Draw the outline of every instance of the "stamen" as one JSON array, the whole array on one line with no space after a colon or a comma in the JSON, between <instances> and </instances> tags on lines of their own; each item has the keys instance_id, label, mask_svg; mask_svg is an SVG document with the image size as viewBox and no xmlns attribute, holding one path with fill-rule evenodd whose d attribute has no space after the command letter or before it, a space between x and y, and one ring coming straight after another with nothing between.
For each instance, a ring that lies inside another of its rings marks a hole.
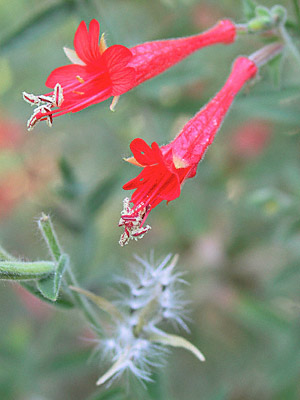
<instances>
[{"instance_id":1,"label":"stamen","mask_svg":"<svg viewBox=\"0 0 300 400\"><path fill-rule=\"evenodd\" d=\"M85 93L80 91L74 90L71 92L79 95L84 95Z\"/></svg>"},{"instance_id":2,"label":"stamen","mask_svg":"<svg viewBox=\"0 0 300 400\"><path fill-rule=\"evenodd\" d=\"M53 119L51 111L51 108L44 105L42 106L40 106L35 109L34 112L30 118L27 123L27 127L29 131L31 131L38 121L43 120L41 119L46 119L47 121L48 126L51 127L52 125Z\"/></svg>"},{"instance_id":3,"label":"stamen","mask_svg":"<svg viewBox=\"0 0 300 400\"><path fill-rule=\"evenodd\" d=\"M76 79L82 84L85 82L83 78L82 78L78 75L77 74Z\"/></svg>"},{"instance_id":4,"label":"stamen","mask_svg":"<svg viewBox=\"0 0 300 400\"><path fill-rule=\"evenodd\" d=\"M27 123L27 127L30 132L39 120L46 120L48 126L51 127L53 122L53 110L50 109L53 107L60 107L64 100L63 94L63 90L60 84L57 83L52 94L46 95L38 95L38 96L24 92L23 93L23 99L29 103L33 105L37 105L32 115L29 119ZM45 104L39 105L42 103L47 103Z\"/></svg>"},{"instance_id":5,"label":"stamen","mask_svg":"<svg viewBox=\"0 0 300 400\"><path fill-rule=\"evenodd\" d=\"M148 225L142 226L146 218L145 217L149 214L150 210L149 206L145 207L144 203L139 204L137 207L130 208L130 202L129 198L125 198L123 202L123 209L121 212L121 218L119 222L119 227L124 226L124 233L121 235L119 243L122 247L128 243L132 239L139 240L152 228Z\"/></svg>"},{"instance_id":6,"label":"stamen","mask_svg":"<svg viewBox=\"0 0 300 400\"><path fill-rule=\"evenodd\" d=\"M57 83L54 88L53 101L53 102L56 107L60 107L64 101L63 90L60 84L58 83Z\"/></svg>"},{"instance_id":7,"label":"stamen","mask_svg":"<svg viewBox=\"0 0 300 400\"><path fill-rule=\"evenodd\" d=\"M32 94L26 93L28 92L23 92L22 95L23 95L23 99L27 102L32 105L38 105L40 104L40 100L39 97Z\"/></svg>"}]
</instances>

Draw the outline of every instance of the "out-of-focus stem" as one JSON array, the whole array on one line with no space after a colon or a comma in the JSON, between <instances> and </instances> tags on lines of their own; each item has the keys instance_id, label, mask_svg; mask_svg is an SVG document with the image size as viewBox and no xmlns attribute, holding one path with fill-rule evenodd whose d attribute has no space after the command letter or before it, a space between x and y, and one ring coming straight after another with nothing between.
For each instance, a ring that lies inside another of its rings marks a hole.
<instances>
[{"instance_id":1,"label":"out-of-focus stem","mask_svg":"<svg viewBox=\"0 0 300 400\"><path fill-rule=\"evenodd\" d=\"M297 19L298 28L300 28L300 9L299 0L293 0L293 1L295 12Z\"/></svg>"},{"instance_id":2,"label":"out-of-focus stem","mask_svg":"<svg viewBox=\"0 0 300 400\"><path fill-rule=\"evenodd\" d=\"M247 24L235 24L236 30L238 34L244 34L248 33L248 29Z\"/></svg>"}]
</instances>

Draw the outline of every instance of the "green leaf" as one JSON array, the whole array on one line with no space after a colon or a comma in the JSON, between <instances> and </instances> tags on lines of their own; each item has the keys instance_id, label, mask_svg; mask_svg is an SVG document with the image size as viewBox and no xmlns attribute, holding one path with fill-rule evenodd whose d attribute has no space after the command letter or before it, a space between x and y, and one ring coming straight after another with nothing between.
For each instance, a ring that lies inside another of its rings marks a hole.
<instances>
[{"instance_id":1,"label":"green leaf","mask_svg":"<svg viewBox=\"0 0 300 400\"><path fill-rule=\"evenodd\" d=\"M166 332L161 331L161 333L152 333L148 336L150 341L174 347L180 347L185 349L191 352L197 357L199 361L204 362L205 358L198 348L184 338L176 335L170 334L164 333Z\"/></svg>"},{"instance_id":2,"label":"green leaf","mask_svg":"<svg viewBox=\"0 0 300 400\"><path fill-rule=\"evenodd\" d=\"M61 157L58 163L58 165L62 178L63 182L63 186L62 187L58 189L59 194L63 197L70 200L73 200L81 194L82 190L81 185L78 181L73 168L70 163L69 163L65 157Z\"/></svg>"},{"instance_id":3,"label":"green leaf","mask_svg":"<svg viewBox=\"0 0 300 400\"><path fill-rule=\"evenodd\" d=\"M55 272L46 278L41 280L37 281L37 289L41 292L43 296L52 301L56 301L58 297L59 292L63 275L64 272L67 266L69 261L69 257L64 253L60 258L57 265Z\"/></svg>"},{"instance_id":4,"label":"green leaf","mask_svg":"<svg viewBox=\"0 0 300 400\"><path fill-rule=\"evenodd\" d=\"M53 301L48 299L42 295L40 291L36 288L36 284L32 285L31 283L27 282L20 282L21 286L23 287L27 290L33 295L43 301L49 304L54 305L63 309L69 309L74 308L74 303L69 300L63 293L61 293L57 300L54 302Z\"/></svg>"},{"instance_id":5,"label":"green leaf","mask_svg":"<svg viewBox=\"0 0 300 400\"><path fill-rule=\"evenodd\" d=\"M247 21L255 17L255 9L257 5L253 0L243 0L243 13Z\"/></svg>"},{"instance_id":6,"label":"green leaf","mask_svg":"<svg viewBox=\"0 0 300 400\"><path fill-rule=\"evenodd\" d=\"M85 296L101 309L103 311L109 314L109 315L117 320L123 320L123 316L115 306L110 302L104 298L86 290L77 287L71 286L70 285L70 289L81 294Z\"/></svg>"},{"instance_id":7,"label":"green leaf","mask_svg":"<svg viewBox=\"0 0 300 400\"><path fill-rule=\"evenodd\" d=\"M112 192L116 183L118 180L118 175L116 174L114 175L109 177L99 183L96 187L88 196L86 200L86 209L88 214L91 215L97 212L102 206L107 199L108 199Z\"/></svg>"},{"instance_id":8,"label":"green leaf","mask_svg":"<svg viewBox=\"0 0 300 400\"><path fill-rule=\"evenodd\" d=\"M280 54L279 55L275 57L271 60L268 63L270 73L272 81L275 87L278 88L280 87L281 79L281 68L282 64L283 56L284 55Z\"/></svg>"}]
</instances>

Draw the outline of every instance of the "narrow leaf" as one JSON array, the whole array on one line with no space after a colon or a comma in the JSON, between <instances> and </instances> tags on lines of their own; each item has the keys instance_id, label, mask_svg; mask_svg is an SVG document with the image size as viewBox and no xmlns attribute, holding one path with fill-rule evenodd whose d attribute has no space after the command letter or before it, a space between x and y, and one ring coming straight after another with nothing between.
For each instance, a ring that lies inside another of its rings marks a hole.
<instances>
[{"instance_id":1,"label":"narrow leaf","mask_svg":"<svg viewBox=\"0 0 300 400\"><path fill-rule=\"evenodd\" d=\"M87 198L86 203L86 209L88 213L89 214L93 214L99 210L103 205L106 200L108 199L112 192L114 188L115 184L118 180L118 175L113 175L115 176L111 176L100 182L96 188L91 192Z\"/></svg>"},{"instance_id":2,"label":"narrow leaf","mask_svg":"<svg viewBox=\"0 0 300 400\"><path fill-rule=\"evenodd\" d=\"M21 283L21 285L33 295L43 301L47 303L61 308L66 309L74 308L74 303L72 302L62 293L55 302L52 301L43 296L40 291L36 288L36 283L33 287L28 280Z\"/></svg>"},{"instance_id":3,"label":"narrow leaf","mask_svg":"<svg viewBox=\"0 0 300 400\"><path fill-rule=\"evenodd\" d=\"M205 357L204 356L197 347L192 344L184 338L176 335L168 334L164 332L160 333L151 333L148 339L154 342L163 344L168 345L174 347L180 347L185 349L193 353L199 360L203 362L205 361Z\"/></svg>"},{"instance_id":4,"label":"narrow leaf","mask_svg":"<svg viewBox=\"0 0 300 400\"><path fill-rule=\"evenodd\" d=\"M272 81L275 87L278 88L280 87L281 79L281 68L282 64L283 56L282 54L277 55L274 59L270 60L268 64Z\"/></svg>"},{"instance_id":5,"label":"narrow leaf","mask_svg":"<svg viewBox=\"0 0 300 400\"><path fill-rule=\"evenodd\" d=\"M72 200L79 196L81 192L82 189L80 184L76 176L73 168L67 160L67 159L63 157L59 159L58 165L62 178L63 182L63 186L58 189L59 194L63 197L67 199Z\"/></svg>"},{"instance_id":6,"label":"narrow leaf","mask_svg":"<svg viewBox=\"0 0 300 400\"><path fill-rule=\"evenodd\" d=\"M101 385L111 378L112 377L119 371L124 367L124 362L125 364L128 355L128 351L125 351L120 357L105 374L101 377L100 377L96 383L97 386Z\"/></svg>"},{"instance_id":7,"label":"narrow leaf","mask_svg":"<svg viewBox=\"0 0 300 400\"><path fill-rule=\"evenodd\" d=\"M103 311L107 312L112 317L119 320L123 320L123 316L122 315L116 307L110 302L104 298L94 294L93 293L83 289L77 287L71 286L69 286L71 290L75 291L81 294L82 294L88 298Z\"/></svg>"},{"instance_id":8,"label":"narrow leaf","mask_svg":"<svg viewBox=\"0 0 300 400\"><path fill-rule=\"evenodd\" d=\"M63 254L60 258L56 268L54 272L46 278L42 279L37 282L37 289L41 292L43 296L52 301L56 301L58 297L60 287L63 274L67 266L69 259L67 255Z\"/></svg>"}]
</instances>

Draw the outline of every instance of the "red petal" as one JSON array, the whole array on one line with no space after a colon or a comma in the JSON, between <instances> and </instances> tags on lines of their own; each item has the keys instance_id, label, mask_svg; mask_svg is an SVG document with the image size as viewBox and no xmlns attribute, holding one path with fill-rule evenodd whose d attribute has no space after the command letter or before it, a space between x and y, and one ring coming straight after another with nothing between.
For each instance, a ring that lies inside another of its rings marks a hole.
<instances>
[{"instance_id":1,"label":"red petal","mask_svg":"<svg viewBox=\"0 0 300 400\"><path fill-rule=\"evenodd\" d=\"M78 56L84 63L88 64L92 63L100 57L100 51L98 46L99 40L100 27L98 21L94 20L91 21L89 28L91 30L88 32L86 24L84 21L81 22L75 34L74 39L74 47L76 52Z\"/></svg>"},{"instance_id":2,"label":"red petal","mask_svg":"<svg viewBox=\"0 0 300 400\"><path fill-rule=\"evenodd\" d=\"M135 75L136 77L135 70L129 67L124 69L123 70L110 75L111 83L112 81L113 90L112 94L113 96L117 96L125 93L133 88L135 80Z\"/></svg>"},{"instance_id":3,"label":"red petal","mask_svg":"<svg viewBox=\"0 0 300 400\"><path fill-rule=\"evenodd\" d=\"M79 76L84 79L88 76L84 66L82 66L74 64L70 64L70 65L63 66L55 69L55 70L51 72L46 81L45 85L50 88L54 88L57 83L60 83L63 87L71 83L75 80L76 80L76 76Z\"/></svg>"},{"instance_id":4,"label":"red petal","mask_svg":"<svg viewBox=\"0 0 300 400\"><path fill-rule=\"evenodd\" d=\"M124 46L120 45L113 45L104 51L103 55L102 55L111 74L112 73L118 71L123 68L125 68L128 64L132 57L132 54L130 50Z\"/></svg>"},{"instance_id":5,"label":"red petal","mask_svg":"<svg viewBox=\"0 0 300 400\"><path fill-rule=\"evenodd\" d=\"M150 165L157 164L158 161L156 157L155 158L156 154L153 150L143 139L137 138L132 141L130 145L130 148L137 162L144 166ZM155 143L158 146L155 142L152 145Z\"/></svg>"},{"instance_id":6,"label":"red petal","mask_svg":"<svg viewBox=\"0 0 300 400\"><path fill-rule=\"evenodd\" d=\"M135 70L127 66L132 57L131 51L124 46L120 45L114 45L105 50L102 56L105 63L109 72L110 77L113 87L113 95L119 95L129 90L134 86L135 78Z\"/></svg>"}]
</instances>

